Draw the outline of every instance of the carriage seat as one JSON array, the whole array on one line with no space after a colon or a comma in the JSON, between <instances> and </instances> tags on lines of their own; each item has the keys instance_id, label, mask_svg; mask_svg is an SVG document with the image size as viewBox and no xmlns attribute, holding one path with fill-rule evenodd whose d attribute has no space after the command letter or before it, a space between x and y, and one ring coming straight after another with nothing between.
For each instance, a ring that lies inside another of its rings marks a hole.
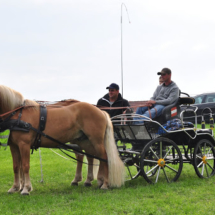
<instances>
[{"instance_id":1,"label":"carriage seat","mask_svg":"<svg viewBox=\"0 0 215 215\"><path fill-rule=\"evenodd\" d=\"M166 106L165 107L162 111L162 114L154 119L154 120L160 122L158 123L163 124L170 120L177 118L180 119L180 111L181 113L180 105L188 105L193 104L195 103L195 99L191 97L179 97L174 103ZM186 94L186 95L190 96L187 94ZM184 94L186 93L181 93Z\"/></svg>"}]
</instances>

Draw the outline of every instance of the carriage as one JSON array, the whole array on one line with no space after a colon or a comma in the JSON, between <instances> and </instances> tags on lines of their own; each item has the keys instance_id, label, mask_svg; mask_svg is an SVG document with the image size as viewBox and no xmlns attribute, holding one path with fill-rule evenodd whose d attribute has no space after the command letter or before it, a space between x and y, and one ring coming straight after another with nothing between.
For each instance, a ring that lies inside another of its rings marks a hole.
<instances>
[{"instance_id":1,"label":"carriage","mask_svg":"<svg viewBox=\"0 0 215 215\"><path fill-rule=\"evenodd\" d=\"M179 99L176 103L166 107L163 111L162 116L154 120L137 114L124 114L113 117L112 120L114 128L116 142L120 156L124 163L127 169L127 180L131 180L136 178L139 176L143 176L146 181L150 183L156 183L162 181L172 182L177 180L181 174L184 163L188 163L193 165L196 173L200 178L208 178L214 175L215 171L215 151L214 149L215 143L213 135L213 130L214 124L211 110L207 108L206 112L209 112L210 118L210 129L205 129L204 114L206 113L202 113L202 129L197 129L197 117L196 113L197 109L193 103L196 101L190 97L184 97ZM194 124L184 121L183 118L185 112L192 112L196 120ZM187 104L187 109L180 111L180 104Z\"/></svg>"}]
</instances>

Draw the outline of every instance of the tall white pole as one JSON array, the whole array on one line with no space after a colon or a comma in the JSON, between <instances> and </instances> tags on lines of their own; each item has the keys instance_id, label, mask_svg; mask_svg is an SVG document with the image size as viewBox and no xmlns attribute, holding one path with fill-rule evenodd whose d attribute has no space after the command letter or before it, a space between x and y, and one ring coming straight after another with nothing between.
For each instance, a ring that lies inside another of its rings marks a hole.
<instances>
[{"instance_id":1,"label":"tall white pole","mask_svg":"<svg viewBox=\"0 0 215 215\"><path fill-rule=\"evenodd\" d=\"M128 11L126 6L123 2L121 5L121 85L122 91L121 89L122 96L123 98L123 34L122 21L123 23L122 13L123 5L126 10L128 18L129 24L130 22Z\"/></svg>"}]
</instances>

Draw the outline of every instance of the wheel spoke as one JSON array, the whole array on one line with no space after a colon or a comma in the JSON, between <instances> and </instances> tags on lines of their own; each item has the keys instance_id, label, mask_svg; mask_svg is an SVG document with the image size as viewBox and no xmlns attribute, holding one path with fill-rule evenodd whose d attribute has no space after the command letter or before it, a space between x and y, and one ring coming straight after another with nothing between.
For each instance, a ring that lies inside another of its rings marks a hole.
<instances>
[{"instance_id":1,"label":"wheel spoke","mask_svg":"<svg viewBox=\"0 0 215 215\"><path fill-rule=\"evenodd\" d=\"M158 160L159 160L159 158L152 148L151 146L150 149L154 155L155 155Z\"/></svg>"},{"instance_id":2,"label":"wheel spoke","mask_svg":"<svg viewBox=\"0 0 215 215\"><path fill-rule=\"evenodd\" d=\"M127 166L128 171L131 179L132 179L132 175L129 167Z\"/></svg>"},{"instance_id":3,"label":"wheel spoke","mask_svg":"<svg viewBox=\"0 0 215 215\"><path fill-rule=\"evenodd\" d=\"M144 159L144 162L155 163L157 163L157 161Z\"/></svg>"},{"instance_id":4,"label":"wheel spoke","mask_svg":"<svg viewBox=\"0 0 215 215\"><path fill-rule=\"evenodd\" d=\"M199 168L203 163L203 162L202 160L199 164L198 166L197 164L197 168Z\"/></svg>"},{"instance_id":5,"label":"wheel spoke","mask_svg":"<svg viewBox=\"0 0 215 215\"><path fill-rule=\"evenodd\" d=\"M211 146L206 154L207 158L208 156L212 149L212 148Z\"/></svg>"},{"instance_id":6,"label":"wheel spoke","mask_svg":"<svg viewBox=\"0 0 215 215\"><path fill-rule=\"evenodd\" d=\"M159 167L157 174L155 183L157 183L159 176L161 167Z\"/></svg>"},{"instance_id":7,"label":"wheel spoke","mask_svg":"<svg viewBox=\"0 0 215 215\"><path fill-rule=\"evenodd\" d=\"M196 155L197 158L202 159L202 157L197 154Z\"/></svg>"},{"instance_id":8,"label":"wheel spoke","mask_svg":"<svg viewBox=\"0 0 215 215\"><path fill-rule=\"evenodd\" d=\"M147 175L159 166L157 165L155 166L147 172L146 171L146 175ZM147 167L148 169L148 166Z\"/></svg>"},{"instance_id":9,"label":"wheel spoke","mask_svg":"<svg viewBox=\"0 0 215 215\"><path fill-rule=\"evenodd\" d=\"M213 172L215 170L209 163L205 164L208 165L211 169Z\"/></svg>"},{"instance_id":10,"label":"wheel spoke","mask_svg":"<svg viewBox=\"0 0 215 215\"><path fill-rule=\"evenodd\" d=\"M136 164L132 165L134 166L139 169L140 169L140 166Z\"/></svg>"},{"instance_id":11,"label":"wheel spoke","mask_svg":"<svg viewBox=\"0 0 215 215\"><path fill-rule=\"evenodd\" d=\"M170 182L168 178L166 173L165 168L162 168L165 176L168 183Z\"/></svg>"},{"instance_id":12,"label":"wheel spoke","mask_svg":"<svg viewBox=\"0 0 215 215\"><path fill-rule=\"evenodd\" d=\"M204 155L206 155L206 143L204 143Z\"/></svg>"},{"instance_id":13,"label":"wheel spoke","mask_svg":"<svg viewBox=\"0 0 215 215\"><path fill-rule=\"evenodd\" d=\"M203 157L201 147L200 149L200 145L198 148L200 152L201 156L202 157Z\"/></svg>"},{"instance_id":14,"label":"wheel spoke","mask_svg":"<svg viewBox=\"0 0 215 215\"><path fill-rule=\"evenodd\" d=\"M164 160L166 158L170 151L173 147L172 145L167 152L164 157Z\"/></svg>"},{"instance_id":15,"label":"wheel spoke","mask_svg":"<svg viewBox=\"0 0 215 215\"><path fill-rule=\"evenodd\" d=\"M160 158L162 158L162 141L160 141Z\"/></svg>"},{"instance_id":16,"label":"wheel spoke","mask_svg":"<svg viewBox=\"0 0 215 215\"><path fill-rule=\"evenodd\" d=\"M207 174L207 177L209 177L208 168L207 170L207 165L205 165L205 169Z\"/></svg>"},{"instance_id":17,"label":"wheel spoke","mask_svg":"<svg viewBox=\"0 0 215 215\"><path fill-rule=\"evenodd\" d=\"M178 173L178 171L166 164L165 166L170 169L177 173Z\"/></svg>"},{"instance_id":18,"label":"wheel spoke","mask_svg":"<svg viewBox=\"0 0 215 215\"><path fill-rule=\"evenodd\" d=\"M204 169L205 164L203 162L201 174L203 177Z\"/></svg>"}]
</instances>

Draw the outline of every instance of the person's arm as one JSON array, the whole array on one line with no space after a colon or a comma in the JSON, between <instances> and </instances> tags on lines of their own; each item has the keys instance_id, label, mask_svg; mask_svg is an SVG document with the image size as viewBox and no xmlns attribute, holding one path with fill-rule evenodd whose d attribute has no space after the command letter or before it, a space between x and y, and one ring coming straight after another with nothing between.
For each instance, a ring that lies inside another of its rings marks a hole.
<instances>
[{"instance_id":1,"label":"person's arm","mask_svg":"<svg viewBox=\"0 0 215 215\"><path fill-rule=\"evenodd\" d=\"M161 87L162 86L158 86L153 94L153 95L150 99L150 100L154 100L155 102L155 99L158 95L159 91L160 93Z\"/></svg>"},{"instance_id":2,"label":"person's arm","mask_svg":"<svg viewBox=\"0 0 215 215\"><path fill-rule=\"evenodd\" d=\"M176 87L171 90L169 95L167 99L159 100L155 100L155 104L166 105L164 106L174 103L179 97L179 88Z\"/></svg>"}]
</instances>

